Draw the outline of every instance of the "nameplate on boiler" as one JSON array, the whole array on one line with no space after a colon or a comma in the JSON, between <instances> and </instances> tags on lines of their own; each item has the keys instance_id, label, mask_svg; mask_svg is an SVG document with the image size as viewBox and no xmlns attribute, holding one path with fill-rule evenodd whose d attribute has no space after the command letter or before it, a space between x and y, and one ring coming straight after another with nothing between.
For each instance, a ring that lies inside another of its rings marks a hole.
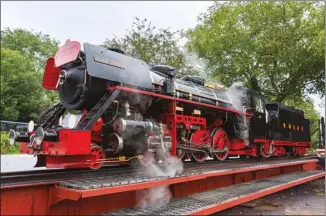
<instances>
[{"instance_id":1,"label":"nameplate on boiler","mask_svg":"<svg viewBox=\"0 0 326 216\"><path fill-rule=\"evenodd\" d=\"M126 69L126 65L118 61L114 60L107 59L103 57L97 56L92 56L94 57L94 61L97 62L104 64L111 65L109 66L117 67L122 69Z\"/></svg>"}]
</instances>

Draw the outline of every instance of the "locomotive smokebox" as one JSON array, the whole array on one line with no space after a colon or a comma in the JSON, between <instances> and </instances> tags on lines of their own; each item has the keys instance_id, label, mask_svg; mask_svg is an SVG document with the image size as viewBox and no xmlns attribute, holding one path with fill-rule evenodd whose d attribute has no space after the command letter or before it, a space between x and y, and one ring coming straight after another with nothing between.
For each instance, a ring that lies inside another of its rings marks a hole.
<instances>
[{"instance_id":1,"label":"locomotive smokebox","mask_svg":"<svg viewBox=\"0 0 326 216\"><path fill-rule=\"evenodd\" d=\"M87 73L86 67L82 65L67 65L66 68L59 73L58 81L57 86L60 100L63 105L66 109L75 110L80 110L85 109L90 110L98 101L102 97L106 90L106 81L93 77L89 76Z\"/></svg>"},{"instance_id":2,"label":"locomotive smokebox","mask_svg":"<svg viewBox=\"0 0 326 216\"><path fill-rule=\"evenodd\" d=\"M73 110L89 110L93 108L100 99L106 92L108 87L122 84L136 86L142 89L152 89L152 80L150 75L150 71L147 64L143 61L131 57L124 54L122 50L114 48L107 49L102 47L84 43L84 51L82 51L80 43L75 41L70 41L59 49L54 58L49 58L43 79L43 88L50 90L58 90L61 103L66 109Z\"/></svg>"},{"instance_id":3,"label":"locomotive smokebox","mask_svg":"<svg viewBox=\"0 0 326 216\"><path fill-rule=\"evenodd\" d=\"M84 102L81 95L85 93L85 89L83 89L83 85L85 82L86 76L85 78L85 73L84 71L77 68L73 68L69 70L62 70L59 75L58 86L59 96L61 101L66 108L71 109L77 109L81 107Z\"/></svg>"}]
</instances>

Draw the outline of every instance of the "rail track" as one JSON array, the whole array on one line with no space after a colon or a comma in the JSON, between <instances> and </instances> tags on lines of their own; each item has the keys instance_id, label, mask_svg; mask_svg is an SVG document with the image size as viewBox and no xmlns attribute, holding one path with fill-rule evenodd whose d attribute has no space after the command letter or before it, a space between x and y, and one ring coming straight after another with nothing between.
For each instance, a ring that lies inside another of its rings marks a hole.
<instances>
[{"instance_id":1,"label":"rail track","mask_svg":"<svg viewBox=\"0 0 326 216\"><path fill-rule=\"evenodd\" d=\"M62 181L95 178L115 175L116 177L127 172L140 172L145 171L145 168L133 167L129 165L112 165L110 166L105 166L98 170L80 169L57 169L28 171L10 172L1 173L1 177L0 177L2 189L7 188L18 187L43 185L52 184ZM226 160L222 162L220 161L207 161L199 164L186 161L183 167L184 170L193 170L210 168L215 167L227 166L227 164L239 164L255 162L264 161L273 161L286 160L294 157L286 157L278 158L278 157L267 159L258 158L242 159L239 158ZM307 159L318 158L315 156L305 156L299 158L303 159ZM161 168L164 168L163 164L158 166Z\"/></svg>"},{"instance_id":2,"label":"rail track","mask_svg":"<svg viewBox=\"0 0 326 216\"><path fill-rule=\"evenodd\" d=\"M305 156L303 157L276 157L267 159L257 158L237 158L224 161L210 161L199 163L184 162L182 171L178 170L179 166L174 166L173 175L170 171L171 164L167 166L160 166L160 170L153 166L143 167L125 166L106 166L98 170L72 169L74 170L56 169L1 173L1 194L2 202L1 215L117 215L145 215L153 215L162 213L173 215L179 214L196 215L209 215L230 207L234 206L325 176L325 172L318 164L317 156ZM162 189L171 196L171 200L165 200L165 197L154 202L151 206L157 207L161 205L160 201L168 201L167 206L157 210L150 208L136 208L141 202L147 201L152 191L151 188Z\"/></svg>"}]
</instances>

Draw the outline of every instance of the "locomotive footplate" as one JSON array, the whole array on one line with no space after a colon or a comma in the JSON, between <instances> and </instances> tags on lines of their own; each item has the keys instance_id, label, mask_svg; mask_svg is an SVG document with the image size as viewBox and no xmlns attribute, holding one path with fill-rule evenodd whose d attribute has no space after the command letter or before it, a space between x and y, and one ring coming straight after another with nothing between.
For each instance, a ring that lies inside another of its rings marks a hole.
<instances>
[{"instance_id":1,"label":"locomotive footplate","mask_svg":"<svg viewBox=\"0 0 326 216\"><path fill-rule=\"evenodd\" d=\"M292 187L315 179L324 177L325 175L324 170L310 170L308 171L300 171L284 175L272 177L270 178L237 184L230 186L207 191L180 198L172 198L167 204L163 205L159 203L154 203L149 207L144 208L140 207L127 208L105 213L98 214L99 216L118 215L196 215L208 215L240 204L252 200L268 195L272 193Z\"/></svg>"},{"instance_id":2,"label":"locomotive footplate","mask_svg":"<svg viewBox=\"0 0 326 216\"><path fill-rule=\"evenodd\" d=\"M63 190L67 189L74 191L78 194L83 194L83 197L88 196L95 196L91 193L97 190L96 195L111 193L115 193L115 191L128 191L137 189L138 185L141 188L146 188L154 186L159 186L184 182L193 180L204 179L208 177L219 176L230 174L269 169L276 167L282 167L299 165L303 165L309 163L318 163L318 159L308 158L304 158L300 159L296 158L290 159L271 159L263 161L256 160L246 161L232 161L220 163L213 163L198 165L195 167L191 167L185 163L183 172L177 173L173 176L165 175L163 170L162 175L152 175L150 168L147 172L143 170L135 171L117 175L111 175L103 177L95 177L75 180L63 181L58 183L57 187ZM144 186L144 183L150 183L150 185ZM128 186L132 184L132 188ZM67 197L65 198L69 199L71 198Z\"/></svg>"}]
</instances>

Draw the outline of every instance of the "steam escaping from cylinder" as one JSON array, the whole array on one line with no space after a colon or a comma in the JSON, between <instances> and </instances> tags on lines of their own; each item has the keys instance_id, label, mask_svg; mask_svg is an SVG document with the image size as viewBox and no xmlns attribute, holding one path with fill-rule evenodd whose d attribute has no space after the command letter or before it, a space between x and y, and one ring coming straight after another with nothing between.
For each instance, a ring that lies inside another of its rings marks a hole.
<instances>
[{"instance_id":1,"label":"steam escaping from cylinder","mask_svg":"<svg viewBox=\"0 0 326 216\"><path fill-rule=\"evenodd\" d=\"M159 161L153 157L145 166L142 165L140 170L138 174L145 177L150 178L155 178L162 179L173 178L177 176L175 175L180 175L183 171L183 165L182 160L180 160L176 157L171 156L169 149L169 146L165 145L162 149L155 153L160 157ZM168 185L166 186L154 187L137 192L136 196L137 200L137 206L141 208L145 208L150 206L151 208L155 207L160 208L168 204L172 196Z\"/></svg>"},{"instance_id":2,"label":"steam escaping from cylinder","mask_svg":"<svg viewBox=\"0 0 326 216\"><path fill-rule=\"evenodd\" d=\"M158 162L154 158L145 165L147 166L139 165L138 170L136 166L136 175L146 178L156 178L160 179L165 178L172 178L179 174L180 175L183 171L183 165L182 161L175 157L172 157L170 153L171 143L167 144L165 140L161 139L162 143L161 151L155 152L160 158ZM166 205L170 200L172 196L168 185L166 186L155 187L138 191L136 193L137 206L141 208L151 207L156 206L154 207L160 208ZM131 106L137 106L141 110L145 111L150 104L155 101L151 101L149 97L145 97L138 94L133 94L132 97L128 97L128 102L129 100ZM153 119L151 119L152 131L151 133L155 133L156 140L152 142L157 142L157 137L163 137L163 131L157 129L155 125L161 125ZM134 142L136 148L138 148L136 152L142 152L141 146ZM148 122L143 125L137 125L146 128L150 128ZM146 119L142 119L142 121L146 122ZM134 122L128 121L132 124Z\"/></svg>"},{"instance_id":3,"label":"steam escaping from cylinder","mask_svg":"<svg viewBox=\"0 0 326 216\"><path fill-rule=\"evenodd\" d=\"M248 102L246 96L246 92L245 92L243 84L241 82L237 82L233 84L228 88L227 89L226 94L231 102L232 102L233 108L241 112L244 112L244 107L247 102Z\"/></svg>"},{"instance_id":4,"label":"steam escaping from cylinder","mask_svg":"<svg viewBox=\"0 0 326 216\"><path fill-rule=\"evenodd\" d=\"M152 207L161 208L167 205L172 197L172 195L168 185L163 185L165 186L154 187L141 191L137 193L137 207L143 208ZM183 162L174 157L172 157L168 154L165 159L169 159L169 163L163 168L153 162L148 165L145 169L144 175L148 177L168 178L172 178L179 174L180 175L183 171Z\"/></svg>"},{"instance_id":5,"label":"steam escaping from cylinder","mask_svg":"<svg viewBox=\"0 0 326 216\"><path fill-rule=\"evenodd\" d=\"M245 113L247 108L246 105L250 103L249 102L243 84L239 82L232 84L228 89L227 88L226 94L231 102L234 109L241 112ZM238 122L239 127L238 129L234 128L238 136L244 140L246 146L250 145L249 144L249 119L247 119L245 115L238 115L239 118L235 120Z\"/></svg>"},{"instance_id":6,"label":"steam escaping from cylinder","mask_svg":"<svg viewBox=\"0 0 326 216\"><path fill-rule=\"evenodd\" d=\"M153 208L153 206L160 208L166 206L169 202L172 197L168 184L167 186L162 186L150 188L139 192L137 195L137 206L141 208L145 208L149 207ZM145 169L145 176L151 177L168 178L172 178L179 174L183 173L183 165L182 161L178 160L178 159L167 154L164 159L169 160L168 164L163 168L159 167L159 165L153 162L148 165Z\"/></svg>"}]
</instances>

